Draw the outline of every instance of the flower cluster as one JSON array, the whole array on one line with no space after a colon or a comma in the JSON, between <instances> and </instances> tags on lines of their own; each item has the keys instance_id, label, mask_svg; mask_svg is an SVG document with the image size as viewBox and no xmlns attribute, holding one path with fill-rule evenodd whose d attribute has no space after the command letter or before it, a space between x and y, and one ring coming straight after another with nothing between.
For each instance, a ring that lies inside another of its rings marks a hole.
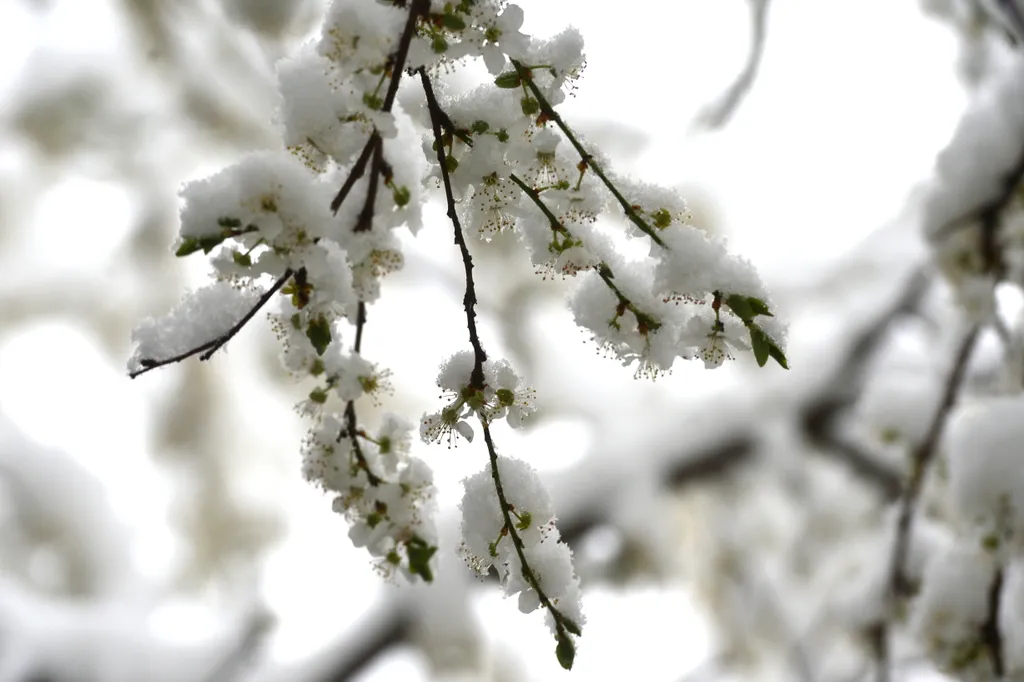
<instances>
[{"instance_id":1,"label":"flower cluster","mask_svg":"<svg viewBox=\"0 0 1024 682\"><path fill-rule=\"evenodd\" d=\"M703 360L707 367L717 367L737 352L752 350L760 365L770 357L785 367L785 328L773 318L768 291L748 261L729 255L724 244L689 223L685 202L674 192L604 172L607 163L564 123L553 108L564 99L564 86L578 76L583 65L582 40L571 29L546 42L530 43L521 58L513 58L494 84L440 102L450 123L444 139L448 177L459 200L459 215L467 230L486 241L499 230L518 234L541 275L582 276L571 306L578 324L589 330L600 346L626 364L637 363L637 373L654 376L670 369L676 358ZM615 249L612 240L598 229L599 219L619 215L628 220L628 237L647 236L652 242L648 257L626 261ZM438 177L442 170L435 164L432 173Z\"/></svg>"},{"instance_id":2,"label":"flower cluster","mask_svg":"<svg viewBox=\"0 0 1024 682\"><path fill-rule=\"evenodd\" d=\"M473 352L463 351L456 354L443 364L436 383L451 398L448 404L438 412L422 416L420 434L424 442L440 442L447 439L450 448L454 443L457 434L472 442L475 433L467 418L474 414L487 425L503 418L513 428L520 428L523 418L535 411L535 394L532 388L527 387L507 361L488 361L483 364L485 383L482 387L474 385L471 377L475 361Z\"/></svg>"},{"instance_id":3,"label":"flower cluster","mask_svg":"<svg viewBox=\"0 0 1024 682\"><path fill-rule=\"evenodd\" d=\"M505 504L504 509L494 484L495 476L491 466L464 481L464 496L461 504L463 544L460 550L471 567L482 575L495 567L507 595L519 595L519 607L525 614L535 610L544 601L549 610L549 625L553 631L557 630L553 607L578 630L585 622L581 607L578 577L574 573L571 548L560 540L551 500L536 471L520 460L500 456L495 459ZM523 569L529 567L529 576Z\"/></svg>"},{"instance_id":4,"label":"flower cluster","mask_svg":"<svg viewBox=\"0 0 1024 682\"><path fill-rule=\"evenodd\" d=\"M333 0L317 37L277 65L281 149L253 153L210 177L185 185L176 255L209 254L218 282L192 296L169 317L140 326L130 367L133 376L195 354L206 360L272 299L279 306L270 315L287 371L314 384L298 411L313 422L303 447L303 474L333 495L333 509L350 520L352 542L369 550L381 572L431 580L437 536L431 516L434 497L431 470L411 453L411 424L388 414L375 430L360 423L357 402L389 392L388 369L378 367L361 347L367 307L380 297L382 278L404 266L397 228L419 231L426 192L443 185L467 277L466 313L473 350L456 354L443 365L438 381L449 403L421 420L420 437L428 443L475 437L471 417L483 428L491 467L466 482L463 550L477 569L496 565L508 594L519 594L523 611L544 605L555 633L559 661L570 667L583 618L570 549L558 539L552 506L535 473L520 461L498 457L489 427L501 419L516 429L535 408L534 394L506 361L488 361L476 332L471 257L462 231L487 241L498 232L515 232L542 276L581 276L571 305L576 318L610 354L652 376L668 370L676 358L701 358L709 368L750 349L761 366L771 358L785 368L784 329L774 318L766 289L748 262L732 257L721 243L690 224L685 204L676 193L614 175L606 159L569 128L554 109L571 93L585 63L582 37L572 28L546 41L521 34L523 11L503 0ZM462 95L434 96L431 83L468 58L481 58L494 80ZM629 261L618 254L602 218L625 218L628 237L651 240L648 257ZM427 98L422 107L397 98L404 74L417 73ZM342 332L353 326L352 344L342 344Z\"/></svg>"}]
</instances>

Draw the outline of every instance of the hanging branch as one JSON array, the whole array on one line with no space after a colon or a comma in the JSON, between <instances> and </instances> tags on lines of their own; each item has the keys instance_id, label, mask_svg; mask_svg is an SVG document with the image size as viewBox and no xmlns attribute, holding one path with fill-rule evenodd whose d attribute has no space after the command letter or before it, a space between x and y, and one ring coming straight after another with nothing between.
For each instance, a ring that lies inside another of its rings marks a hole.
<instances>
[{"instance_id":1,"label":"hanging branch","mask_svg":"<svg viewBox=\"0 0 1024 682\"><path fill-rule=\"evenodd\" d=\"M597 269L599 277L618 299L620 310L627 310L635 316L638 326L643 330L641 333L657 330L661 325L654 316L639 309L614 282L614 274L607 263L602 262ZM513 172L509 177L539 209L544 214L548 221L552 231L571 237L573 236L542 200L538 191L528 185Z\"/></svg>"},{"instance_id":2,"label":"hanging branch","mask_svg":"<svg viewBox=\"0 0 1024 682\"><path fill-rule=\"evenodd\" d=\"M429 77L421 67L418 71L426 97L447 204L447 214L453 223L455 243L459 246L465 271L466 283L464 306L471 345L474 353L474 366L471 374L470 387L482 391L484 387L483 364L487 358L477 333L475 305L477 301L474 281L472 257L467 247L457 213L442 137L442 112L436 100ZM560 664L566 668L571 668L576 649L569 634L579 636L581 631L578 625L559 611L541 587L538 577L527 560L524 544L511 517L511 506L506 499L498 465L497 454L487 420L481 417L481 421L496 493L504 522L503 532L507 532L519 559L523 578L536 593L540 602L552 616L555 626L558 645L556 651Z\"/></svg>"},{"instance_id":3,"label":"hanging branch","mask_svg":"<svg viewBox=\"0 0 1024 682\"><path fill-rule=\"evenodd\" d=\"M354 227L353 232L371 231L380 176L385 174L387 167L383 154L383 140L376 128L367 141L351 171L331 204L331 211L336 214L357 181L364 174L367 164L371 164L370 175L365 200ZM429 11L429 0L412 0L397 51L391 61L391 76L381 109L385 113L390 113L395 100L418 19ZM350 440L358 466L366 473L368 483L372 486L379 486L384 481L372 471L362 451L359 439L358 419L354 401L349 400L345 409L345 426L338 435L338 441L347 436ZM367 319L367 309L365 301L358 301L354 352L360 354L364 329Z\"/></svg>"}]
</instances>

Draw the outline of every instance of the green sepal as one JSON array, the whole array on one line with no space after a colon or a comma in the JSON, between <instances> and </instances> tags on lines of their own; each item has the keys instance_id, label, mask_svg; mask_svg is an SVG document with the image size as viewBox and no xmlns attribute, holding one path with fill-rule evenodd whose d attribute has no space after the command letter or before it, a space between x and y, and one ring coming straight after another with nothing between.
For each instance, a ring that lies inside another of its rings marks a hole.
<instances>
[{"instance_id":1,"label":"green sepal","mask_svg":"<svg viewBox=\"0 0 1024 682\"><path fill-rule=\"evenodd\" d=\"M429 564L431 558L437 551L438 547L429 545L424 541L418 537L414 537L408 541L406 547L409 560L409 571L414 575L418 575L426 582L432 582L433 578L433 574Z\"/></svg>"},{"instance_id":2,"label":"green sepal","mask_svg":"<svg viewBox=\"0 0 1024 682\"><path fill-rule=\"evenodd\" d=\"M252 264L252 260L250 255L246 253L233 252L232 256L234 263L242 267L250 267Z\"/></svg>"},{"instance_id":3,"label":"green sepal","mask_svg":"<svg viewBox=\"0 0 1024 682\"><path fill-rule=\"evenodd\" d=\"M332 339L330 324L324 316L310 320L307 325L306 335L318 354L322 356L326 350Z\"/></svg>"},{"instance_id":4,"label":"green sepal","mask_svg":"<svg viewBox=\"0 0 1024 682\"><path fill-rule=\"evenodd\" d=\"M456 31L460 31L466 28L466 24L462 17L452 13L447 13L442 16L441 21L443 26L448 29Z\"/></svg>"},{"instance_id":5,"label":"green sepal","mask_svg":"<svg viewBox=\"0 0 1024 682\"><path fill-rule=\"evenodd\" d=\"M487 132L490 127L489 123L483 120L477 120L472 123L471 128L472 132L476 134L483 134Z\"/></svg>"},{"instance_id":6,"label":"green sepal","mask_svg":"<svg viewBox=\"0 0 1024 682\"><path fill-rule=\"evenodd\" d=\"M211 250L224 241L224 239L231 235L216 235L198 238L185 238L175 253L176 257L181 257L189 255L197 251L202 250L205 254L209 254Z\"/></svg>"},{"instance_id":7,"label":"green sepal","mask_svg":"<svg viewBox=\"0 0 1024 682\"><path fill-rule=\"evenodd\" d=\"M442 35L438 35L433 38L431 46L434 53L440 54L445 52L448 49L449 45L446 39Z\"/></svg>"},{"instance_id":8,"label":"green sepal","mask_svg":"<svg viewBox=\"0 0 1024 682\"><path fill-rule=\"evenodd\" d=\"M395 187L392 192L394 201L397 206L403 207L409 203L411 196L410 190L405 186Z\"/></svg>"},{"instance_id":9,"label":"green sepal","mask_svg":"<svg viewBox=\"0 0 1024 682\"><path fill-rule=\"evenodd\" d=\"M540 110L540 104L535 98L529 97L525 97L521 99L521 109L524 115L530 116L539 112Z\"/></svg>"}]
</instances>

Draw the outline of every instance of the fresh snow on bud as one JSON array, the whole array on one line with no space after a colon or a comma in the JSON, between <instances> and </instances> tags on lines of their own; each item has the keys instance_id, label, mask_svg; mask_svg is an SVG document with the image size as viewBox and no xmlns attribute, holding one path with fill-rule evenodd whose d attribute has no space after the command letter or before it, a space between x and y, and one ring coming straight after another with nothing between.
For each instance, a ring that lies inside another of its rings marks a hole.
<instances>
[{"instance_id":1,"label":"fresh snow on bud","mask_svg":"<svg viewBox=\"0 0 1024 682\"><path fill-rule=\"evenodd\" d=\"M329 186L317 181L307 168L293 156L283 151L267 151L248 154L237 163L208 178L188 183L180 193L185 202L181 212L180 249L190 244L190 240L216 239L221 240L237 237L248 246L254 246L258 241L283 249L291 249L327 234L331 223Z\"/></svg>"},{"instance_id":2,"label":"fresh snow on bud","mask_svg":"<svg viewBox=\"0 0 1024 682\"><path fill-rule=\"evenodd\" d=\"M928 653L941 669L961 675L988 669L989 661L988 655L983 653L985 648L982 627L988 616L990 586L995 576L997 566L993 558L978 546L958 544L935 556L926 568L922 589L913 607L913 625Z\"/></svg>"},{"instance_id":3,"label":"fresh snow on bud","mask_svg":"<svg viewBox=\"0 0 1024 682\"><path fill-rule=\"evenodd\" d=\"M510 596L519 594L519 608L526 613L540 605L540 594L527 577L513 535L519 539L530 573L544 595L560 613L570 618L578 625L582 625L582 614L579 595L579 582L574 570L571 549L561 541L555 523L553 504L536 471L526 463L514 458L498 456L498 471L511 525L507 524L497 492L491 466L463 481L465 492L461 505L463 542L461 551L470 566L479 573L485 573L493 565L497 570L506 594Z\"/></svg>"},{"instance_id":4,"label":"fresh snow on bud","mask_svg":"<svg viewBox=\"0 0 1024 682\"><path fill-rule=\"evenodd\" d=\"M1024 468L1021 457L1024 440L1024 395L992 398L962 407L953 415L949 428L949 467L951 492L960 513L966 522L975 526L982 533L985 546L995 550L1008 542L1016 552L1024 548Z\"/></svg>"}]
</instances>

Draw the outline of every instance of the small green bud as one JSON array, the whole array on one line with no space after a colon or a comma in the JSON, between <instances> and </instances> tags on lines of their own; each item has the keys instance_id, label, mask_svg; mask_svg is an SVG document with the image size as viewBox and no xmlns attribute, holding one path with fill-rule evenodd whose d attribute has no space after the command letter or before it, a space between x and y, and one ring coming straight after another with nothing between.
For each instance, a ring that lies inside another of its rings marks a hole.
<instances>
[{"instance_id":1,"label":"small green bud","mask_svg":"<svg viewBox=\"0 0 1024 682\"><path fill-rule=\"evenodd\" d=\"M495 78L494 84L499 88L506 89L514 89L520 87L522 81L518 72L513 71L500 74Z\"/></svg>"},{"instance_id":2,"label":"small green bud","mask_svg":"<svg viewBox=\"0 0 1024 682\"><path fill-rule=\"evenodd\" d=\"M671 213L666 209L662 208L652 214L655 227L662 229L666 228L671 224L672 218Z\"/></svg>"},{"instance_id":3,"label":"small green bud","mask_svg":"<svg viewBox=\"0 0 1024 682\"><path fill-rule=\"evenodd\" d=\"M401 186L393 189L393 199L396 205L400 207L406 206L409 202L411 197L410 190L405 186Z\"/></svg>"}]
</instances>

